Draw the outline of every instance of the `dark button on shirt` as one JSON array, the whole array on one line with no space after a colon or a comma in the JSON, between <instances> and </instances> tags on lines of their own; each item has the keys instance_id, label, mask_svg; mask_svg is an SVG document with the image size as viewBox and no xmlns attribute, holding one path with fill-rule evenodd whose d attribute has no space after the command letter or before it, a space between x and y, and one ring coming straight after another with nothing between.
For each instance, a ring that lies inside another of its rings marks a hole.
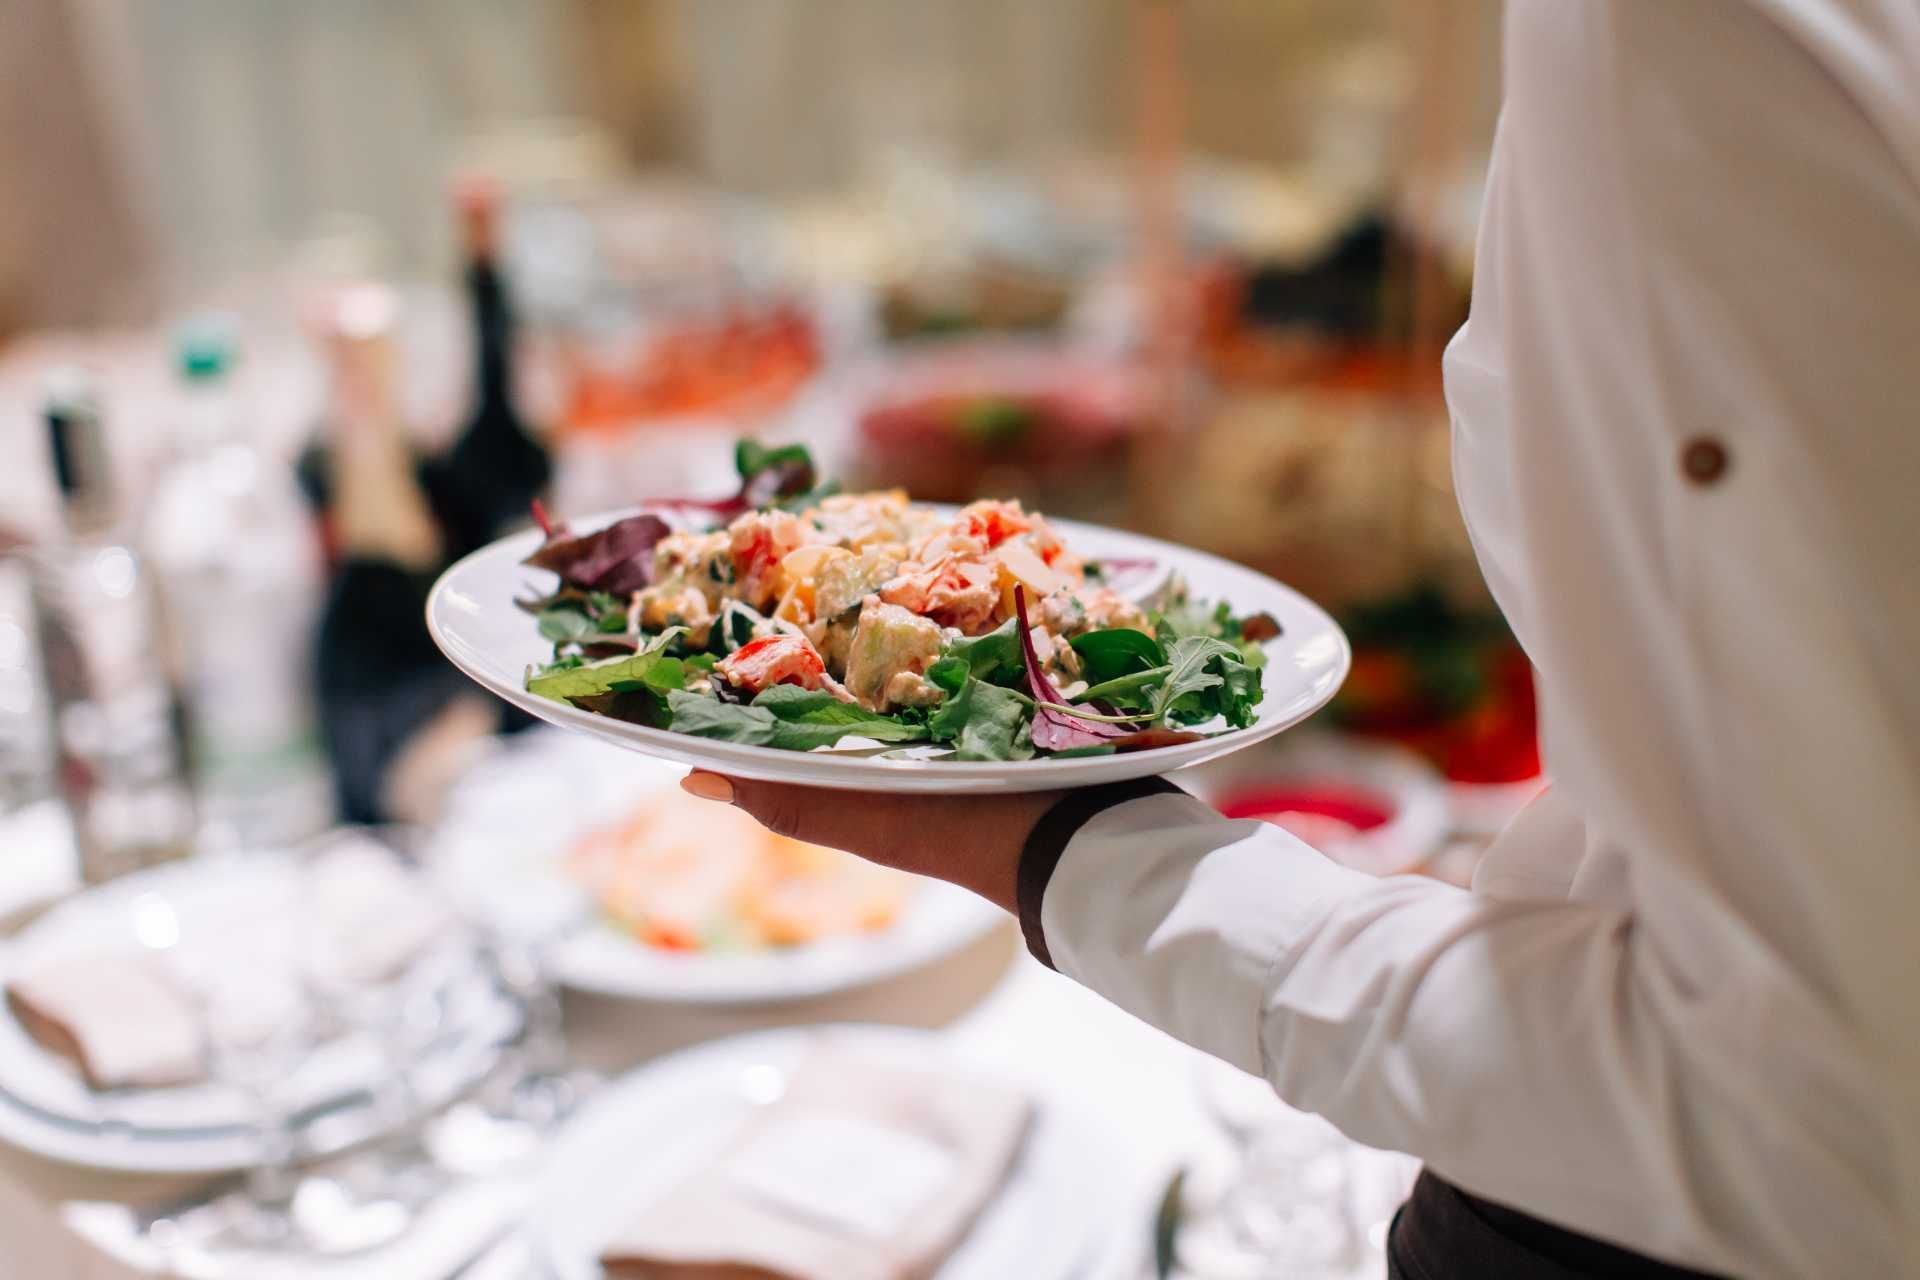
<instances>
[{"instance_id":1,"label":"dark button on shirt","mask_svg":"<svg viewBox=\"0 0 1920 1280\"><path fill-rule=\"evenodd\" d=\"M1722 478L1728 469L1730 461L1727 449L1720 441L1711 437L1698 437L1686 443L1681 454L1682 470L1690 482L1702 486L1714 484Z\"/></svg>"}]
</instances>

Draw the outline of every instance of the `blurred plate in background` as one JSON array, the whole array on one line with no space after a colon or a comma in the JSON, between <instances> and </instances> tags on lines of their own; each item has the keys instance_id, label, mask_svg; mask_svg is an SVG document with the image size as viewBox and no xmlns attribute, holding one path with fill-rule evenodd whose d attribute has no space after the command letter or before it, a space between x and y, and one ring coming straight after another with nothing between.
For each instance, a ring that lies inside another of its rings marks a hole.
<instances>
[{"instance_id":1,"label":"blurred plate in background","mask_svg":"<svg viewBox=\"0 0 1920 1280\"><path fill-rule=\"evenodd\" d=\"M886 980L961 950L1006 919L997 909L967 891L939 881L915 879L896 919L881 929L781 946L750 949L724 946L687 950L652 945L603 915L586 888L568 873L568 854L590 833L644 812L653 794L665 805L683 802L676 784L686 769L544 728L525 735L474 771L450 800L449 817L428 854L430 868L462 910L501 931L527 937L551 936L551 974L567 986L619 997L671 1002L721 1004L773 1002L811 998Z\"/></svg>"},{"instance_id":2,"label":"blurred plate in background","mask_svg":"<svg viewBox=\"0 0 1920 1280\"><path fill-rule=\"evenodd\" d=\"M91 1089L74 1065L33 1038L11 1005L0 1005L0 1139L64 1163L127 1171L193 1173L239 1169L257 1162L260 1143L255 1111L239 1090L213 1076L167 1087ZM258 854L228 857L210 856L140 872L68 899L0 948L0 984L59 960L142 952L176 972L245 966L248 948L268 933L296 929L297 913L310 910L289 856ZM494 1066L504 1045L520 1032L523 1016L475 955L449 970L437 998L441 1023L421 1052L412 1057L411 1084L423 1107L432 1110L459 1095ZM368 1028L348 1027L321 1034L286 1086L287 1096L303 1117L303 1155L325 1154L385 1133L395 1121L375 1115L374 1093L388 1062Z\"/></svg>"}]
</instances>

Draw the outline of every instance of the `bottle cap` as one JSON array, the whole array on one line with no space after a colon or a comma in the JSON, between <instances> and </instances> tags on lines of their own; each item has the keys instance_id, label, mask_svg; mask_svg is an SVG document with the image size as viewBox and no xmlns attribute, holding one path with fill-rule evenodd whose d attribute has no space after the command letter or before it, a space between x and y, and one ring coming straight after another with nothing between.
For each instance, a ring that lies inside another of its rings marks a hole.
<instances>
[{"instance_id":1,"label":"bottle cap","mask_svg":"<svg viewBox=\"0 0 1920 1280\"><path fill-rule=\"evenodd\" d=\"M477 172L470 172L457 176L453 184L454 201L460 217L460 236L463 249L469 258L478 259L489 258L495 253L504 193L499 183L489 175Z\"/></svg>"},{"instance_id":2,"label":"bottle cap","mask_svg":"<svg viewBox=\"0 0 1920 1280\"><path fill-rule=\"evenodd\" d=\"M180 373L191 382L220 377L230 371L237 354L236 323L232 317L221 313L208 313L191 317L180 326L175 335L175 355Z\"/></svg>"}]
</instances>

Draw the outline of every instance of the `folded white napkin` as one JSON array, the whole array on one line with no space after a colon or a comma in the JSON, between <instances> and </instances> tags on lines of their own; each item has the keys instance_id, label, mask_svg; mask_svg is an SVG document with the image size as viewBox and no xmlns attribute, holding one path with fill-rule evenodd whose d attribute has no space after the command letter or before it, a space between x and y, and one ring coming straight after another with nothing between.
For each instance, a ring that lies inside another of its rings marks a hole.
<instances>
[{"instance_id":1,"label":"folded white napkin","mask_svg":"<svg viewBox=\"0 0 1920 1280\"><path fill-rule=\"evenodd\" d=\"M42 963L7 984L7 1000L18 1021L45 1047L75 1062L90 1085L97 1089L127 1086L156 1087L186 1084L202 1079L205 1067L197 1008L184 992L167 980L160 959L147 953L128 951L69 957Z\"/></svg>"},{"instance_id":2,"label":"folded white napkin","mask_svg":"<svg viewBox=\"0 0 1920 1280\"><path fill-rule=\"evenodd\" d=\"M781 1100L754 1116L716 1160L650 1206L602 1252L600 1261L610 1280L920 1280L935 1273L1002 1182L1026 1129L1031 1107L1018 1093L959 1077L876 1064L841 1051L821 1050L804 1061Z\"/></svg>"},{"instance_id":3,"label":"folded white napkin","mask_svg":"<svg viewBox=\"0 0 1920 1280\"><path fill-rule=\"evenodd\" d=\"M455 922L451 909L435 896L421 878L408 872L385 847L364 836L344 837L316 860L308 887L315 920L326 932L336 953L332 960L343 976L366 983L394 978L433 943L445 937Z\"/></svg>"}]
</instances>

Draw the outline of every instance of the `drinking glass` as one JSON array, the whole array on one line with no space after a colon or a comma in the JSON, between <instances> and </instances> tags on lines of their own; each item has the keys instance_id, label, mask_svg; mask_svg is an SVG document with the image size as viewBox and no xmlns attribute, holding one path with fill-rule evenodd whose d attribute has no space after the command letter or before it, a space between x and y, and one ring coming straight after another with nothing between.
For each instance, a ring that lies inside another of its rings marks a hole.
<instances>
[{"instance_id":1,"label":"drinking glass","mask_svg":"<svg viewBox=\"0 0 1920 1280\"><path fill-rule=\"evenodd\" d=\"M250 956L246 965L235 965L211 979L203 993L203 1024L211 1073L245 1097L258 1135L256 1156L246 1175L245 1193L234 1205L234 1227L243 1244L284 1248L299 1243L293 1208L298 1185L296 1115L298 1104L290 1082L313 1043L313 1017L297 972L265 957Z\"/></svg>"},{"instance_id":2,"label":"drinking glass","mask_svg":"<svg viewBox=\"0 0 1920 1280\"><path fill-rule=\"evenodd\" d=\"M1248 1280L1283 1275L1296 1280L1347 1280L1366 1259L1362 1232L1353 1212L1354 1145L1321 1119L1285 1106L1265 1081L1205 1055L1196 1055L1194 1068L1197 1097L1232 1149L1217 1196L1184 1224L1177 1239L1181 1272L1216 1280Z\"/></svg>"}]
</instances>

